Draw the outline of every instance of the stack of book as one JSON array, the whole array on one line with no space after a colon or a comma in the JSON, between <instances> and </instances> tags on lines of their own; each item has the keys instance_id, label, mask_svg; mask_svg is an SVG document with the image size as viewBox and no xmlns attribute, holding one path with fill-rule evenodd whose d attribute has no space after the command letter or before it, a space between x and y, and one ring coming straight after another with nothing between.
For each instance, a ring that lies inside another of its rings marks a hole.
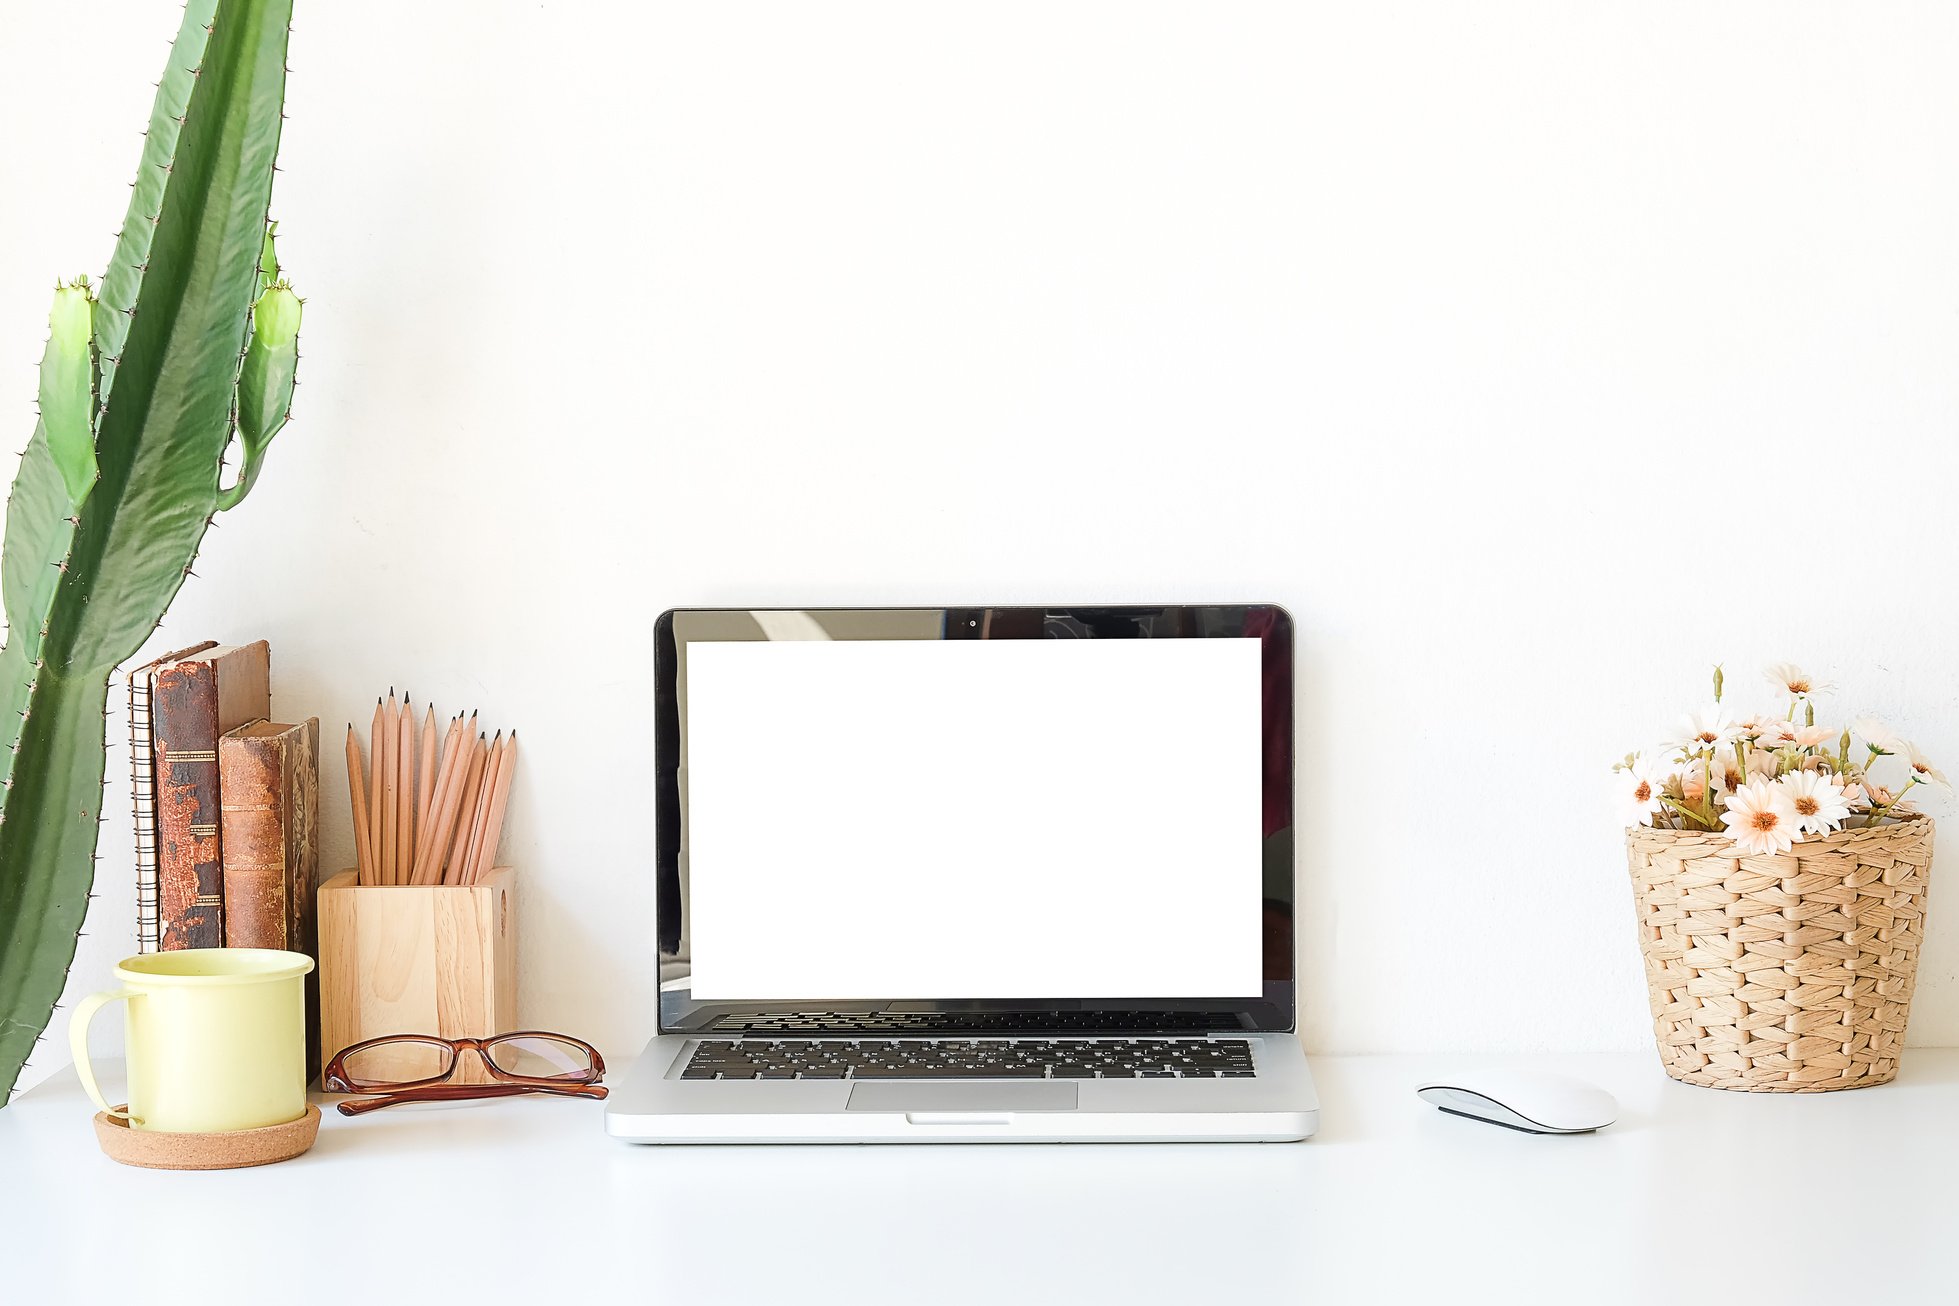
<instances>
[{"instance_id":1,"label":"stack of book","mask_svg":"<svg viewBox=\"0 0 1959 1306\"><path fill-rule=\"evenodd\" d=\"M318 956L314 896L318 865L318 720L286 725L270 722L269 645L263 641L231 647L208 643L175 652L128 673L136 856L138 951L215 947L274 948Z\"/></svg>"}]
</instances>

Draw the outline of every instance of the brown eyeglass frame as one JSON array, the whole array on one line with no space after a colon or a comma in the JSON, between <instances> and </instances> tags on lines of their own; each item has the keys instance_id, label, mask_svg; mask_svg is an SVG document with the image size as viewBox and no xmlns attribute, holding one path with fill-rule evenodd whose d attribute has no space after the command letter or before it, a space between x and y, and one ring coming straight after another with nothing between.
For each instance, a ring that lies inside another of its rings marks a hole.
<instances>
[{"instance_id":1,"label":"brown eyeglass frame","mask_svg":"<svg viewBox=\"0 0 1959 1306\"><path fill-rule=\"evenodd\" d=\"M481 1038L447 1039L421 1034L398 1034L367 1039L338 1051L322 1072L322 1084L328 1091L364 1095L362 1100L338 1103L339 1113L350 1116L396 1104L420 1101L452 1101L540 1093L604 1099L609 1091L599 1083L605 1071L603 1059L597 1048L582 1040L552 1031L522 1030ZM449 1048L448 1068L439 1075L385 1085L359 1086L347 1075L345 1063L351 1057L373 1047L394 1043L419 1043ZM498 1043L527 1038L548 1039L574 1046L589 1056L591 1070L575 1076L536 1077L513 1074L498 1068L489 1052ZM463 1051L473 1051L494 1083L477 1085L449 1083L461 1065Z\"/></svg>"}]
</instances>

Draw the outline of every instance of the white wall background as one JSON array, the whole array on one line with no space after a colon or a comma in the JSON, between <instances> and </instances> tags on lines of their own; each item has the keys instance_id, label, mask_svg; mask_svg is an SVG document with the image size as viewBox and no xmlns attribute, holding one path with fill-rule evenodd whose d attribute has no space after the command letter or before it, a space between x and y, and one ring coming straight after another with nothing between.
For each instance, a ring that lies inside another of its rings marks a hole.
<instances>
[{"instance_id":1,"label":"white wall background","mask_svg":"<svg viewBox=\"0 0 1959 1306\"><path fill-rule=\"evenodd\" d=\"M275 217L307 309L299 402L254 498L215 532L156 644L269 636L279 715L320 714L330 742L389 685L520 728L527 748L507 845L521 869L524 1019L587 1034L623 1058L654 1024L648 830L649 624L666 605L1272 598L1300 619L1303 1035L1315 1049L1640 1047L1648 1026L1605 767L1700 700L1714 660L1750 695L1761 663L1788 656L1839 681L1844 705L1883 713L1949 765L1959 763L1955 593L1959 475L1959 12L1940 4L850 4L300 2ZM106 261L177 8L157 1L4 2L0 136L0 406L25 442L51 282ZM128 830L113 825L71 993L101 986L131 940ZM1911 1034L1918 1044L1959 1042L1959 913L1938 891ZM343 774L328 763L328 861L349 859ZM126 753L115 751L110 811L124 807Z\"/></svg>"}]
</instances>

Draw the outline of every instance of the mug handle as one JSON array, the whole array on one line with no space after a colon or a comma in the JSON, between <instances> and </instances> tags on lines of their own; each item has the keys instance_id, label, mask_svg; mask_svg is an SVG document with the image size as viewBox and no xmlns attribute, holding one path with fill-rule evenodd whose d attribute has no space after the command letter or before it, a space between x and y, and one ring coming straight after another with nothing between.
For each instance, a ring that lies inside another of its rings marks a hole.
<instances>
[{"instance_id":1,"label":"mug handle","mask_svg":"<svg viewBox=\"0 0 1959 1306\"><path fill-rule=\"evenodd\" d=\"M97 1106L110 1118L139 1123L127 1110L113 1107L108 1103L99 1088L89 1057L87 1033L92 1018L107 1004L138 996L134 990L123 989L115 991L95 993L81 1000L71 1016L70 1031L71 1055L82 1087Z\"/></svg>"}]
</instances>

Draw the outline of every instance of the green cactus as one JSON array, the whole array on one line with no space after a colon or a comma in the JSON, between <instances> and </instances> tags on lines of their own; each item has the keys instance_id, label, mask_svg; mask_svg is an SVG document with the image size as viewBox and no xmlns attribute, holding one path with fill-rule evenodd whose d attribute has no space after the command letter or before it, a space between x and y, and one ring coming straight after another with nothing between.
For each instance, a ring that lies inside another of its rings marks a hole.
<instances>
[{"instance_id":1,"label":"green cactus","mask_svg":"<svg viewBox=\"0 0 1959 1306\"><path fill-rule=\"evenodd\" d=\"M0 1105L49 1021L72 961L92 882L105 766L104 715L110 677L148 638L186 577L211 518L249 494L268 444L289 416L301 305L280 275L267 213L282 118L291 0L190 0L155 99L131 204L99 294L83 278L57 289L40 383L40 417L8 500L0 569L8 631L0 661ZM222 465L235 428L241 462L233 485L222 485Z\"/></svg>"}]
</instances>

